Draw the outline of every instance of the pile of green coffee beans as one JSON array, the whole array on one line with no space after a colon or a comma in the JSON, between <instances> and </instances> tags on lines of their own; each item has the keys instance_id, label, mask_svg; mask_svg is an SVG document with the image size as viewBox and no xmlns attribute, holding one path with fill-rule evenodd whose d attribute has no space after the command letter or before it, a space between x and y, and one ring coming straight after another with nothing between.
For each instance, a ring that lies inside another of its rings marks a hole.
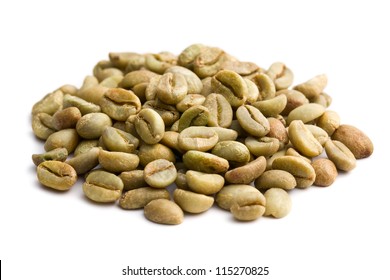
<instances>
[{"instance_id":1,"label":"pile of green coffee beans","mask_svg":"<svg viewBox=\"0 0 390 280\"><path fill-rule=\"evenodd\" d=\"M145 217L153 222L165 224L181 224L185 213L202 213L211 208L215 202L220 208L230 211L235 219L245 221L254 220L264 215L279 218L286 216L291 208L290 189L313 186L330 186L340 171L350 171L356 166L356 159L368 157L373 153L373 144L365 134L354 126L340 124L340 116L335 112L327 109L332 98L324 92L328 79L323 73L293 87L293 73L284 63L276 62L267 69L262 69L254 63L240 61L219 48L195 44L186 48L177 56L168 52L140 54L136 53L109 53L109 60L99 61L93 69L93 76L87 76L80 88L70 85L64 85L37 102L32 108L32 128L36 136L44 141L45 153L32 155L41 185L61 191L66 191L76 184L79 175L86 176L82 188L86 197L98 203L118 203L122 209L144 209Z\"/></svg>"}]
</instances>

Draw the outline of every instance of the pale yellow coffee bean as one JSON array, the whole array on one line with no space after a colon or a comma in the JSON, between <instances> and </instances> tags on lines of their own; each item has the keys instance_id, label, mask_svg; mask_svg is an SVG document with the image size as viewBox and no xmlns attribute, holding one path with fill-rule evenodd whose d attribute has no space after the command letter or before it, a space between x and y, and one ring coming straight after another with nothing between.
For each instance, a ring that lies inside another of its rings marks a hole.
<instances>
[{"instance_id":1,"label":"pale yellow coffee bean","mask_svg":"<svg viewBox=\"0 0 390 280\"><path fill-rule=\"evenodd\" d=\"M356 166L356 160L353 154L348 148L348 147L341 142L336 140L330 140L330 139L326 142L325 146L325 150L328 157L336 166L339 170L345 171L349 171L355 168Z\"/></svg>"},{"instance_id":2,"label":"pale yellow coffee bean","mask_svg":"<svg viewBox=\"0 0 390 280\"><path fill-rule=\"evenodd\" d=\"M180 189L176 189L173 194L174 201L181 207L183 211L196 214L197 213L201 213L207 211L212 206L214 202L214 198L213 197L202 194L196 193L189 191Z\"/></svg>"},{"instance_id":3,"label":"pale yellow coffee bean","mask_svg":"<svg viewBox=\"0 0 390 280\"><path fill-rule=\"evenodd\" d=\"M181 208L177 204L172 201L165 199L155 199L148 203L144 208L144 214L147 219L153 222L163 224L175 225L183 223L184 214Z\"/></svg>"},{"instance_id":4,"label":"pale yellow coffee bean","mask_svg":"<svg viewBox=\"0 0 390 280\"><path fill-rule=\"evenodd\" d=\"M322 93L327 84L327 77L325 74L321 74L316 76L309 80L301 84L296 85L293 89L301 92L309 99L311 99L317 96L321 93Z\"/></svg>"},{"instance_id":5,"label":"pale yellow coffee bean","mask_svg":"<svg viewBox=\"0 0 390 280\"><path fill-rule=\"evenodd\" d=\"M124 209L137 209L145 207L150 201L157 199L169 199L170 197L169 192L165 189L157 189L149 187L143 187L128 191L122 195L119 201L119 206Z\"/></svg>"},{"instance_id":6,"label":"pale yellow coffee bean","mask_svg":"<svg viewBox=\"0 0 390 280\"><path fill-rule=\"evenodd\" d=\"M211 174L192 170L188 170L185 174L186 178L186 182L188 186L192 191L203 194L208 195L214 194L221 190L225 182L224 177L218 174Z\"/></svg>"},{"instance_id":7,"label":"pale yellow coffee bean","mask_svg":"<svg viewBox=\"0 0 390 280\"><path fill-rule=\"evenodd\" d=\"M319 155L323 152L323 148L321 144L320 144L309 130L304 124L301 120L295 120L290 123L288 131L289 138L292 144L299 152L305 156L310 157L314 157Z\"/></svg>"},{"instance_id":8,"label":"pale yellow coffee bean","mask_svg":"<svg viewBox=\"0 0 390 280\"><path fill-rule=\"evenodd\" d=\"M310 103L308 104L304 104L296 108L290 112L287 118L287 122L288 126L293 120L300 120L304 123L307 123L312 121L318 118L325 112L325 108L321 105L314 103Z\"/></svg>"},{"instance_id":9,"label":"pale yellow coffee bean","mask_svg":"<svg viewBox=\"0 0 390 280\"><path fill-rule=\"evenodd\" d=\"M296 187L297 184L295 179L293 175L286 171L282 170L269 170L264 172L261 176L256 179L254 183L256 188L260 190L274 188L280 188L286 190L290 190Z\"/></svg>"},{"instance_id":10,"label":"pale yellow coffee bean","mask_svg":"<svg viewBox=\"0 0 390 280\"><path fill-rule=\"evenodd\" d=\"M272 216L275 218L281 218L286 216L291 210L292 204L291 199L289 195L285 190L278 188L271 188L264 193L265 198L267 203L264 215L267 216Z\"/></svg>"},{"instance_id":11,"label":"pale yellow coffee bean","mask_svg":"<svg viewBox=\"0 0 390 280\"><path fill-rule=\"evenodd\" d=\"M323 115L318 119L317 124L320 127L325 131L327 132L330 137L340 125L340 117L338 113L334 111L328 110L326 111L325 111Z\"/></svg>"}]
</instances>

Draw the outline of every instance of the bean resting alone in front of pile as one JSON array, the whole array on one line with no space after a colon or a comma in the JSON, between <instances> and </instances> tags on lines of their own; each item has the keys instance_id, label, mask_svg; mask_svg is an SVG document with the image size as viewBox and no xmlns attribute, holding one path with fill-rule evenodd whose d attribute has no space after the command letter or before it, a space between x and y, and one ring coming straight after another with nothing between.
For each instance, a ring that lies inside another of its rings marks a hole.
<instances>
[{"instance_id":1,"label":"bean resting alone in front of pile","mask_svg":"<svg viewBox=\"0 0 390 280\"><path fill-rule=\"evenodd\" d=\"M329 109L332 99L325 91L328 80L326 74L319 74L295 84L292 70L282 62L275 62L267 68L262 68L255 63L239 60L220 48L193 43L177 55L165 51L158 53L113 52L94 66L92 75L86 76L81 87L65 84L44 97L32 107L32 129L36 137L42 141L44 152L32 155L32 159L37 168L37 178L43 186L60 191L67 191L77 184L78 178L84 178L82 189L86 197L94 202L116 204L124 210L143 209L146 219L161 224L181 224L187 213L202 215L215 205L230 212L232 218L242 221L252 221L264 216L282 219L290 212L292 204L289 192L314 185L324 187L332 185L340 172L348 172L355 168L357 159L369 157L373 152L373 143L365 133L355 126L342 123L340 114Z\"/></svg>"}]
</instances>

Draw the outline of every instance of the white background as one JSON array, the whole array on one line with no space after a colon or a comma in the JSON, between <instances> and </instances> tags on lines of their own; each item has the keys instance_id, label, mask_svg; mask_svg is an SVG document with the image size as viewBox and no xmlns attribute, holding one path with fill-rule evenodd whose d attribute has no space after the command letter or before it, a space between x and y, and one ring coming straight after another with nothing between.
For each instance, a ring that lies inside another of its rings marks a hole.
<instances>
[{"instance_id":1,"label":"white background","mask_svg":"<svg viewBox=\"0 0 390 280\"><path fill-rule=\"evenodd\" d=\"M390 233L389 229L390 193L388 165L389 149L386 145L388 141L389 80L389 10L383 1L213 1L14 1L1 1L0 8L1 156L0 215L0 255L3 279L152 279L148 277L121 276L122 268L145 266L151 268L167 267L202 268L215 271L216 266L269 266L269 277L222 277L231 279L389 279ZM124 211L115 205L95 205L84 198L79 184L65 194L49 191L38 184L30 154L43 152L42 143L34 138L30 126L30 113L32 105L47 93L64 84L80 85L98 60L106 59L109 51L157 52L167 50L177 54L193 42L218 46L242 60L252 61L265 68L275 61L283 61L294 71L295 84L325 72L330 80L325 91L333 97L332 109L338 111L343 123L353 124L368 134L374 142L376 152L368 159L360 160L352 172L340 175L337 181L329 188L312 187L307 190L292 191L293 208L289 216L279 220L263 218L251 223L236 223L228 213L216 208L197 216L187 216L181 226L161 226L144 220L142 211ZM211 274L201 277L180 277L196 279L216 279Z\"/></svg>"}]
</instances>

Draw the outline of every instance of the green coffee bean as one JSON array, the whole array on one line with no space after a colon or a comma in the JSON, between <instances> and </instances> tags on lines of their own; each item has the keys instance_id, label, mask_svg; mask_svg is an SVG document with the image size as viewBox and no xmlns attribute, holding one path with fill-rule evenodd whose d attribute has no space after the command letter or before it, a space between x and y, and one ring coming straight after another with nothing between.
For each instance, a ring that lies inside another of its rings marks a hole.
<instances>
[{"instance_id":1,"label":"green coffee bean","mask_svg":"<svg viewBox=\"0 0 390 280\"><path fill-rule=\"evenodd\" d=\"M66 163L67 163L73 167L76 171L78 175L83 174L88 172L98 165L99 162L98 159L100 151L100 148L94 147L93 148L66 161Z\"/></svg>"},{"instance_id":2,"label":"green coffee bean","mask_svg":"<svg viewBox=\"0 0 390 280\"><path fill-rule=\"evenodd\" d=\"M187 94L181 101L176 104L176 109L180 112L182 113L188 109L196 105L202 105L206 99L203 95L197 94Z\"/></svg>"},{"instance_id":3,"label":"green coffee bean","mask_svg":"<svg viewBox=\"0 0 390 280\"><path fill-rule=\"evenodd\" d=\"M77 133L82 137L86 139L96 139L100 137L105 129L112 126L112 122L109 116L103 113L90 113L81 117L78 121L76 127Z\"/></svg>"},{"instance_id":4,"label":"green coffee bean","mask_svg":"<svg viewBox=\"0 0 390 280\"><path fill-rule=\"evenodd\" d=\"M248 88L246 83L240 75L235 72L227 70L220 70L211 80L211 84L213 92L223 95L232 107L238 107L244 104L246 97L248 94Z\"/></svg>"},{"instance_id":5,"label":"green coffee bean","mask_svg":"<svg viewBox=\"0 0 390 280\"><path fill-rule=\"evenodd\" d=\"M312 121L318 118L325 112L325 108L321 105L314 103L310 103L308 104L304 104L294 109L288 114L287 123L288 124L289 124L294 120L300 120L304 123L307 123Z\"/></svg>"},{"instance_id":6,"label":"green coffee bean","mask_svg":"<svg viewBox=\"0 0 390 280\"><path fill-rule=\"evenodd\" d=\"M323 115L318 119L317 124L318 126L327 132L330 137L340 125L340 119L339 115L336 112L328 110L326 111L325 111Z\"/></svg>"},{"instance_id":7,"label":"green coffee bean","mask_svg":"<svg viewBox=\"0 0 390 280\"><path fill-rule=\"evenodd\" d=\"M234 169L232 169L225 173L225 177L226 181L232 184L249 184L252 182L264 172L266 167L266 161L265 157L261 156L256 159L250 162L243 166L238 167Z\"/></svg>"},{"instance_id":8,"label":"green coffee bean","mask_svg":"<svg viewBox=\"0 0 390 280\"><path fill-rule=\"evenodd\" d=\"M163 159L157 159L147 164L144 169L144 178L147 184L148 184L152 187L159 188L164 188L168 186L175 181L177 175L177 171L173 163L167 160Z\"/></svg>"},{"instance_id":9,"label":"green coffee bean","mask_svg":"<svg viewBox=\"0 0 390 280\"><path fill-rule=\"evenodd\" d=\"M114 152L101 150L98 157L98 160L101 166L106 170L113 173L118 173L126 171L130 171L136 169L138 166L139 162L139 158L137 155L129 153L121 152Z\"/></svg>"},{"instance_id":10,"label":"green coffee bean","mask_svg":"<svg viewBox=\"0 0 390 280\"><path fill-rule=\"evenodd\" d=\"M193 64L196 58L196 57L207 47L201 44L192 44L182 51L180 55L178 57L178 64L192 70L193 68Z\"/></svg>"},{"instance_id":11,"label":"green coffee bean","mask_svg":"<svg viewBox=\"0 0 390 280\"><path fill-rule=\"evenodd\" d=\"M130 153L134 152L137 148L139 144L139 140L129 133L127 133L121 130L111 127L106 127L102 134L102 140L107 149L111 151L114 151Z\"/></svg>"},{"instance_id":12,"label":"green coffee bean","mask_svg":"<svg viewBox=\"0 0 390 280\"><path fill-rule=\"evenodd\" d=\"M295 86L294 89L295 90L302 92L308 99L311 99L317 96L323 91L327 84L327 76L324 74L320 74L322 75L318 75L311 79L301 84Z\"/></svg>"},{"instance_id":13,"label":"green coffee bean","mask_svg":"<svg viewBox=\"0 0 390 280\"><path fill-rule=\"evenodd\" d=\"M126 121L130 115L137 114L141 108L141 104L140 100L132 91L119 88L113 88L107 90L100 101L100 106L103 112L113 119L120 121Z\"/></svg>"},{"instance_id":14,"label":"green coffee bean","mask_svg":"<svg viewBox=\"0 0 390 280\"><path fill-rule=\"evenodd\" d=\"M302 154L309 157L314 157L319 155L323 152L323 148L321 144L320 144L309 130L304 124L301 120L295 120L290 123L288 131L289 138L293 146Z\"/></svg>"},{"instance_id":15,"label":"green coffee bean","mask_svg":"<svg viewBox=\"0 0 390 280\"><path fill-rule=\"evenodd\" d=\"M233 141L237 139L238 135L237 131L231 129L219 127L210 127L217 133L218 137L218 141Z\"/></svg>"},{"instance_id":16,"label":"green coffee bean","mask_svg":"<svg viewBox=\"0 0 390 280\"><path fill-rule=\"evenodd\" d=\"M66 129L59 131L55 132L48 137L44 145L44 147L45 151L49 151L58 148L66 148L69 154L73 152L78 144L79 140L79 136L76 131L75 129Z\"/></svg>"},{"instance_id":17,"label":"green coffee bean","mask_svg":"<svg viewBox=\"0 0 390 280\"><path fill-rule=\"evenodd\" d=\"M66 108L56 112L53 116L52 122L53 126L56 130L60 130L68 128L75 128L78 121L81 117L81 113L79 109L75 107L69 107L67 108Z\"/></svg>"},{"instance_id":18,"label":"green coffee bean","mask_svg":"<svg viewBox=\"0 0 390 280\"><path fill-rule=\"evenodd\" d=\"M276 116L282 112L285 108L287 103L287 97L283 94L277 96L270 99L255 102L251 105L253 106L260 110L264 116L268 117L272 117Z\"/></svg>"},{"instance_id":19,"label":"green coffee bean","mask_svg":"<svg viewBox=\"0 0 390 280\"><path fill-rule=\"evenodd\" d=\"M201 78L203 78L215 75L223 66L223 64L227 57L224 51L218 48L212 47L205 47L200 50L199 54L195 58L193 62L193 71Z\"/></svg>"},{"instance_id":20,"label":"green coffee bean","mask_svg":"<svg viewBox=\"0 0 390 280\"><path fill-rule=\"evenodd\" d=\"M189 95L196 94L200 94L201 91L203 86L202 82L196 74L188 69L180 66L173 66L167 69L166 69L165 73L170 73L174 74L177 73L182 75L185 79L187 83L187 92Z\"/></svg>"},{"instance_id":21,"label":"green coffee bean","mask_svg":"<svg viewBox=\"0 0 390 280\"><path fill-rule=\"evenodd\" d=\"M144 214L147 219L156 223L173 225L182 224L184 215L182 209L175 203L169 200L165 199L155 199L148 203L144 208Z\"/></svg>"},{"instance_id":22,"label":"green coffee bean","mask_svg":"<svg viewBox=\"0 0 390 280\"><path fill-rule=\"evenodd\" d=\"M236 112L236 116L238 120L241 127L247 132L251 135L259 137L265 136L270 130L270 126L268 121L260 111L256 108L250 105L245 105L239 107Z\"/></svg>"},{"instance_id":23,"label":"green coffee bean","mask_svg":"<svg viewBox=\"0 0 390 280\"><path fill-rule=\"evenodd\" d=\"M146 68L154 72L159 74L163 74L167 69L177 64L177 57L173 54L169 52L161 52L157 54L146 54L145 57L145 64Z\"/></svg>"},{"instance_id":24,"label":"green coffee bean","mask_svg":"<svg viewBox=\"0 0 390 280\"><path fill-rule=\"evenodd\" d=\"M137 209L145 207L148 203L156 199L170 199L169 192L165 189L157 189L149 187L143 187L128 191L122 195L119 201L119 206L124 209Z\"/></svg>"},{"instance_id":25,"label":"green coffee bean","mask_svg":"<svg viewBox=\"0 0 390 280\"><path fill-rule=\"evenodd\" d=\"M184 130L186 128L192 126L205 126L208 124L209 116L210 115L209 110L205 107L201 105L197 105L188 109L184 112L180 118L178 126L178 131L180 132Z\"/></svg>"},{"instance_id":26,"label":"green coffee bean","mask_svg":"<svg viewBox=\"0 0 390 280\"><path fill-rule=\"evenodd\" d=\"M263 73L259 73L252 78L254 79L252 79L257 86L259 90L259 99L261 100L265 100L270 99L274 97L276 92L275 86L271 78L267 75Z\"/></svg>"},{"instance_id":27,"label":"green coffee bean","mask_svg":"<svg viewBox=\"0 0 390 280\"><path fill-rule=\"evenodd\" d=\"M282 63L281 62L277 62L272 64L269 68L266 73L274 82L277 91L278 90L286 89L292 85L294 76L293 75L292 71Z\"/></svg>"},{"instance_id":28,"label":"green coffee bean","mask_svg":"<svg viewBox=\"0 0 390 280\"><path fill-rule=\"evenodd\" d=\"M183 161L187 168L193 170L208 173L221 173L226 172L229 168L229 164L227 160L218 156L204 152L191 150L186 152L183 156Z\"/></svg>"},{"instance_id":29,"label":"green coffee bean","mask_svg":"<svg viewBox=\"0 0 390 280\"><path fill-rule=\"evenodd\" d=\"M88 151L92 148L94 147L98 147L99 143L99 141L97 140L83 140L79 142L74 152L74 156L77 156Z\"/></svg>"},{"instance_id":30,"label":"green coffee bean","mask_svg":"<svg viewBox=\"0 0 390 280\"><path fill-rule=\"evenodd\" d=\"M316 178L314 184L318 186L323 186L325 187L331 185L335 180L338 174L337 169L335 165L331 160L324 158L320 158L313 161L312 165L314 169L316 174Z\"/></svg>"},{"instance_id":31,"label":"green coffee bean","mask_svg":"<svg viewBox=\"0 0 390 280\"><path fill-rule=\"evenodd\" d=\"M246 146L252 154L258 157L261 156L266 156L266 157L270 156L274 154L279 150L280 144L278 139L269 137L255 138L250 136L246 138L245 139L245 144Z\"/></svg>"},{"instance_id":32,"label":"green coffee bean","mask_svg":"<svg viewBox=\"0 0 390 280\"><path fill-rule=\"evenodd\" d=\"M32 159L35 165L37 166L41 163L45 161L50 161L52 160L64 162L67 158L68 156L68 152L66 148L57 148L48 152L40 154L34 154L32 155Z\"/></svg>"},{"instance_id":33,"label":"green coffee bean","mask_svg":"<svg viewBox=\"0 0 390 280\"><path fill-rule=\"evenodd\" d=\"M219 141L212 150L211 153L227 160L228 160L230 166L234 166L246 164L250 159L250 153L247 147L243 144L239 142L235 141Z\"/></svg>"},{"instance_id":34,"label":"green coffee bean","mask_svg":"<svg viewBox=\"0 0 390 280\"><path fill-rule=\"evenodd\" d=\"M275 218L281 218L286 216L291 210L292 204L291 199L287 192L284 190L280 188L271 188L264 193L265 198L267 202L265 211L264 215L267 216L272 216Z\"/></svg>"},{"instance_id":35,"label":"green coffee bean","mask_svg":"<svg viewBox=\"0 0 390 280\"><path fill-rule=\"evenodd\" d=\"M91 113L96 113L101 111L101 110L100 106L93 103L87 101L79 97L68 94L65 94L63 98L63 107L66 108L70 107L74 107L78 108L82 115L85 115Z\"/></svg>"},{"instance_id":36,"label":"green coffee bean","mask_svg":"<svg viewBox=\"0 0 390 280\"><path fill-rule=\"evenodd\" d=\"M37 166L37 176L40 183L45 186L54 189L62 191L68 190L76 183L77 179L77 174L75 170L68 164L63 162L57 161L44 161Z\"/></svg>"},{"instance_id":37,"label":"green coffee bean","mask_svg":"<svg viewBox=\"0 0 390 280\"><path fill-rule=\"evenodd\" d=\"M57 90L52 93L50 93L45 96L39 101L35 103L32 109L32 115L34 115L38 113L46 113L50 115L52 115L56 112L62 109L63 105L63 93L61 90Z\"/></svg>"},{"instance_id":38,"label":"green coffee bean","mask_svg":"<svg viewBox=\"0 0 390 280\"><path fill-rule=\"evenodd\" d=\"M286 96L287 98L287 103L285 108L281 113L283 116L288 115L291 111L300 106L309 103L309 101L305 96L304 94L296 90L292 90L284 89L285 90L280 90L276 92L276 95L280 95L282 94Z\"/></svg>"},{"instance_id":39,"label":"green coffee bean","mask_svg":"<svg viewBox=\"0 0 390 280\"><path fill-rule=\"evenodd\" d=\"M123 181L124 187L123 189L126 191L139 188L146 187L147 187L147 184L144 179L144 171L142 170L130 170L132 171L128 171L122 172L119 176L122 181Z\"/></svg>"},{"instance_id":40,"label":"green coffee bean","mask_svg":"<svg viewBox=\"0 0 390 280\"><path fill-rule=\"evenodd\" d=\"M210 174L202 172L192 170L188 170L185 174L186 178L186 182L190 190L195 191L193 192L209 195L216 193L221 190L224 185L225 181L221 175L215 174Z\"/></svg>"},{"instance_id":41,"label":"green coffee bean","mask_svg":"<svg viewBox=\"0 0 390 280\"><path fill-rule=\"evenodd\" d=\"M295 179L293 175L286 171L282 170L267 170L259 177L256 179L254 183L256 188L260 190L275 188L280 188L286 190L290 190L296 187L297 184Z\"/></svg>"},{"instance_id":42,"label":"green coffee bean","mask_svg":"<svg viewBox=\"0 0 390 280\"><path fill-rule=\"evenodd\" d=\"M205 101L203 104L209 111L210 113L208 121L208 126L217 126L226 128L230 126L233 118L233 111L229 103L223 95L219 94L212 93L207 96Z\"/></svg>"},{"instance_id":43,"label":"green coffee bean","mask_svg":"<svg viewBox=\"0 0 390 280\"><path fill-rule=\"evenodd\" d=\"M183 211L190 213L201 213L207 211L212 206L214 202L214 198L213 197L202 194L196 193L189 191L180 189L176 189L173 194L174 201L178 204Z\"/></svg>"},{"instance_id":44,"label":"green coffee bean","mask_svg":"<svg viewBox=\"0 0 390 280\"><path fill-rule=\"evenodd\" d=\"M336 166L339 170L345 171L349 171L355 168L356 166L356 160L353 153L348 149L348 147L341 142L336 140L328 140L325 145L325 150L328 157Z\"/></svg>"},{"instance_id":45,"label":"green coffee bean","mask_svg":"<svg viewBox=\"0 0 390 280\"><path fill-rule=\"evenodd\" d=\"M139 149L138 155L140 162L141 166L146 166L148 163L153 161L157 159L165 159L173 163L177 162L176 161L175 155L170 148L159 143L152 145L146 144L142 144Z\"/></svg>"},{"instance_id":46,"label":"green coffee bean","mask_svg":"<svg viewBox=\"0 0 390 280\"><path fill-rule=\"evenodd\" d=\"M163 120L158 113L151 109L142 109L138 114L135 122L135 126L138 134L145 143L150 144L155 144L159 142L162 138L164 134L165 129L165 125Z\"/></svg>"},{"instance_id":47,"label":"green coffee bean","mask_svg":"<svg viewBox=\"0 0 390 280\"><path fill-rule=\"evenodd\" d=\"M178 103L187 95L188 89L187 82L185 78L182 74L178 73L165 73L159 80L156 89L156 94L158 99L167 104L174 105Z\"/></svg>"},{"instance_id":48,"label":"green coffee bean","mask_svg":"<svg viewBox=\"0 0 390 280\"><path fill-rule=\"evenodd\" d=\"M180 133L178 137L178 143L180 148L185 151L189 150L206 151L211 149L217 144L218 140L218 135L212 128L203 126L194 126L183 129Z\"/></svg>"},{"instance_id":49,"label":"green coffee bean","mask_svg":"<svg viewBox=\"0 0 390 280\"><path fill-rule=\"evenodd\" d=\"M84 194L90 199L96 202L106 203L109 202L113 202L119 199L121 195L123 188L123 183L121 179L115 175L106 171L98 170L99 171L94 171L90 173L86 178L86 182L82 186Z\"/></svg>"},{"instance_id":50,"label":"green coffee bean","mask_svg":"<svg viewBox=\"0 0 390 280\"><path fill-rule=\"evenodd\" d=\"M52 116L42 112L43 113L37 113L33 115L32 120L32 128L35 135L37 137L40 139L45 140L52 134L56 131L52 125Z\"/></svg>"}]
</instances>

